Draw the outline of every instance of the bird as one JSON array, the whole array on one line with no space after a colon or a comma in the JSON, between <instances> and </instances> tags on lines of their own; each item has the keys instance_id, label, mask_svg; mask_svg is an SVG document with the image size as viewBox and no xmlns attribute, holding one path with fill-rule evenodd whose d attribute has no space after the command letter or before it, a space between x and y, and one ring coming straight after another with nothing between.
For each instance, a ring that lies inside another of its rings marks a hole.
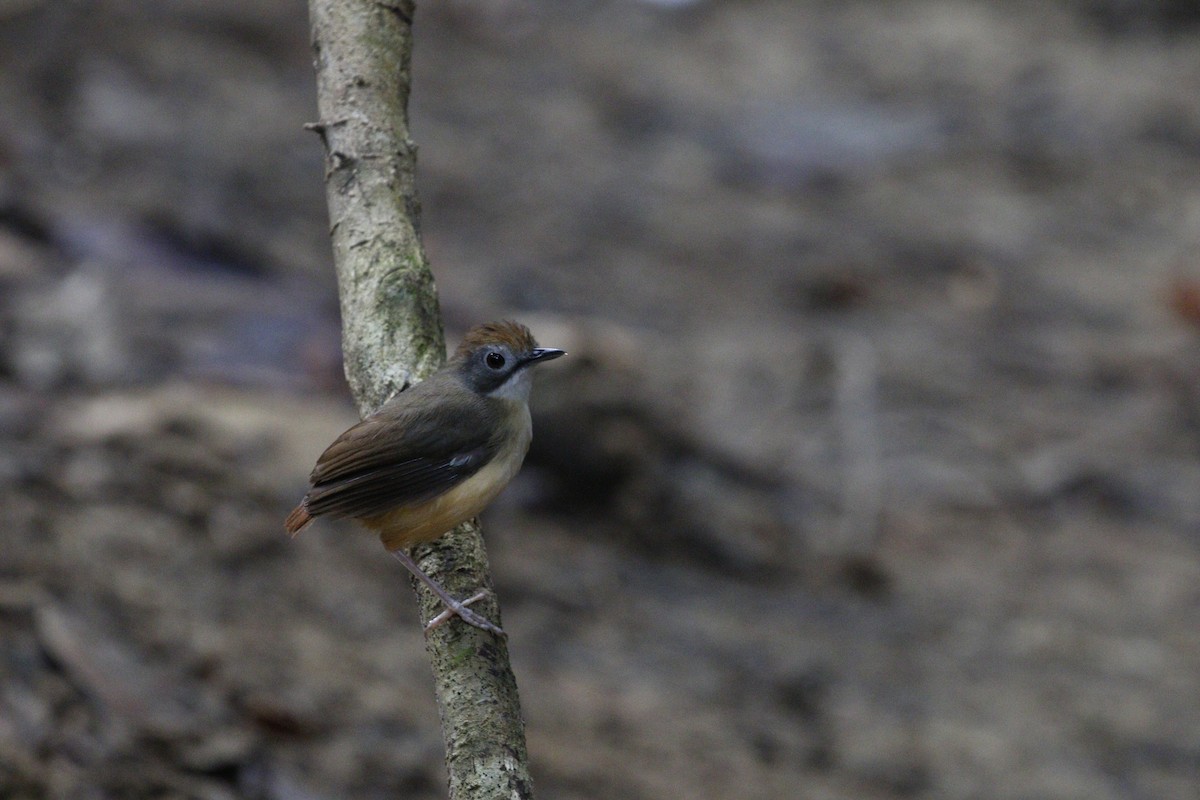
<instances>
[{"instance_id":1,"label":"bird","mask_svg":"<svg viewBox=\"0 0 1200 800\"><path fill-rule=\"evenodd\" d=\"M509 319L479 325L468 331L447 363L430 377L396 394L378 409L335 439L318 459L310 475L308 492L285 519L285 530L294 537L320 516L352 518L378 534L385 548L442 600L446 608L425 627L427 632L454 616L476 627L504 637L504 630L467 607L487 595L486 589L460 602L421 569L406 551L414 545L435 540L481 512L519 472L533 436L528 402L535 366L567 354L561 349L539 347L528 327Z\"/></svg>"}]
</instances>

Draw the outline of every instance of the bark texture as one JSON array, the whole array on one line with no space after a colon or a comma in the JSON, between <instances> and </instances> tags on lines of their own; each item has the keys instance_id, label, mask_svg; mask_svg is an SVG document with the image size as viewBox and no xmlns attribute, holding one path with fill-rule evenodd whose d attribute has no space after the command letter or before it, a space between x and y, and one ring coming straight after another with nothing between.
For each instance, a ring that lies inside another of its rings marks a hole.
<instances>
[{"instance_id":1,"label":"bark texture","mask_svg":"<svg viewBox=\"0 0 1200 800\"><path fill-rule=\"evenodd\" d=\"M325 145L326 185L343 323L343 341L346 375L361 414L369 414L393 394L436 370L446 358L435 284L419 238L419 206L415 184L415 146L409 137L407 116L414 3L397 0L309 0L320 118L311 128L320 134ZM443 727L450 795L455 800L532 798L519 700L505 641L454 619L426 636ZM435 542L414 549L412 554L425 571L458 597L465 597L491 584L486 553L478 526L470 523ZM439 600L415 581L423 624L442 610ZM493 595L472 606L499 625L499 609Z\"/></svg>"}]
</instances>

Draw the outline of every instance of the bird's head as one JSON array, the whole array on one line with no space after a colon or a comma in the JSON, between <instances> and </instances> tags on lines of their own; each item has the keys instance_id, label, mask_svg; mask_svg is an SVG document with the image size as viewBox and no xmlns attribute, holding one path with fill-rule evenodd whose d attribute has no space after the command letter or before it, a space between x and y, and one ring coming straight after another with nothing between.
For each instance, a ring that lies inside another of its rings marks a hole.
<instances>
[{"instance_id":1,"label":"bird's head","mask_svg":"<svg viewBox=\"0 0 1200 800\"><path fill-rule=\"evenodd\" d=\"M528 328L521 324L507 320L482 324L469 330L454 353L453 361L468 387L479 394L512 400L527 401L531 386L531 366L565 355L565 350L539 347Z\"/></svg>"}]
</instances>

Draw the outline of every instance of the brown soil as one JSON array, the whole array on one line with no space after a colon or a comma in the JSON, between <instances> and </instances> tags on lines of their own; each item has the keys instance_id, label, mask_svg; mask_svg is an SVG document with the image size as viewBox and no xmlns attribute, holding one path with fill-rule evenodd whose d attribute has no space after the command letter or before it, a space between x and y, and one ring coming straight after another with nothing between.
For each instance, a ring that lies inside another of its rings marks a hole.
<instances>
[{"instance_id":1,"label":"brown soil","mask_svg":"<svg viewBox=\"0 0 1200 800\"><path fill-rule=\"evenodd\" d=\"M526 715L537 793L544 798L1005 798L1191 800L1200 789L1200 29L1192 3L1091 1L995 4L964 0L543 3L462 0L424 4L418 15L414 123L420 150L425 232L452 341L469 323L511 314L572 356L544 369L535 394L535 444L524 473L484 518ZM316 114L303 8L279 2L51 3L0 3L0 732L0 796L16 798L361 798L445 796L437 715L407 577L370 536L326 522L290 542L280 526L320 448L353 420L341 374L318 141L301 127Z\"/></svg>"}]
</instances>

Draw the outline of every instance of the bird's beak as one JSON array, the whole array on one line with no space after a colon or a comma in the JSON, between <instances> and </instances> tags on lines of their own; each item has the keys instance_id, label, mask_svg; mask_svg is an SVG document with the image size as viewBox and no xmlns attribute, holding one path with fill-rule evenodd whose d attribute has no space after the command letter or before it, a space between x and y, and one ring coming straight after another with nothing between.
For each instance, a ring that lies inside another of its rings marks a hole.
<instances>
[{"instance_id":1,"label":"bird's beak","mask_svg":"<svg viewBox=\"0 0 1200 800\"><path fill-rule=\"evenodd\" d=\"M564 350L552 348L535 348L527 353L522 360L524 364L528 364L551 360L567 354Z\"/></svg>"}]
</instances>

